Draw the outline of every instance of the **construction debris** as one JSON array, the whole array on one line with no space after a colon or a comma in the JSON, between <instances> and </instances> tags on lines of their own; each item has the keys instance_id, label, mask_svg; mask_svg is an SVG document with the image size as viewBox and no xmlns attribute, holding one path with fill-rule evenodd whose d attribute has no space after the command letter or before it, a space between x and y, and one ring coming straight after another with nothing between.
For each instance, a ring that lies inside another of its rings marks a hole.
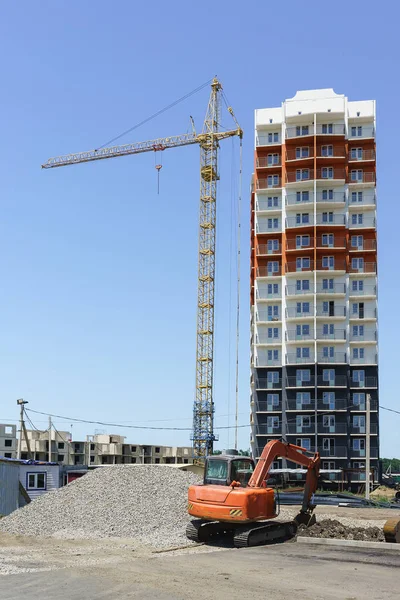
<instances>
[{"instance_id":1,"label":"construction debris","mask_svg":"<svg viewBox=\"0 0 400 600\"><path fill-rule=\"evenodd\" d=\"M158 548L186 545L185 529L188 520L187 509L187 490L189 485L198 482L198 476L175 468L163 465L118 465L97 469L64 487L41 496L28 505L12 513L0 521L0 531L16 535L51 537L65 539L133 538L140 544Z\"/></svg>"},{"instance_id":2,"label":"construction debris","mask_svg":"<svg viewBox=\"0 0 400 600\"><path fill-rule=\"evenodd\" d=\"M300 525L298 529L298 536L305 537L330 538L350 540L374 541L383 542L386 540L382 529L376 526L368 527L348 527L339 521L330 519L324 519L307 528L306 526Z\"/></svg>"}]
</instances>

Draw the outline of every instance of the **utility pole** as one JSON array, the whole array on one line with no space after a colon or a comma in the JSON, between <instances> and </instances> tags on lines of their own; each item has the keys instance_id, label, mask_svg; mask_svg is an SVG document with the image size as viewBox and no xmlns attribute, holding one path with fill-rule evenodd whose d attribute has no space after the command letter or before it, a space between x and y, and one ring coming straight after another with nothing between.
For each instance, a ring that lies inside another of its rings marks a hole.
<instances>
[{"instance_id":1,"label":"utility pole","mask_svg":"<svg viewBox=\"0 0 400 600\"><path fill-rule=\"evenodd\" d=\"M366 475L365 494L365 498L368 499L370 498L370 402L371 398L370 394L366 394L366 458L365 465Z\"/></svg>"},{"instance_id":2,"label":"utility pole","mask_svg":"<svg viewBox=\"0 0 400 600\"><path fill-rule=\"evenodd\" d=\"M24 405L28 403L28 401L24 401L21 397L21 399L17 399L17 403L20 407L20 424L18 444L17 457L19 459L21 459L22 441L22 437L23 433L24 433L29 455L31 454L29 444L27 437L26 432L24 421Z\"/></svg>"},{"instance_id":3,"label":"utility pole","mask_svg":"<svg viewBox=\"0 0 400 600\"><path fill-rule=\"evenodd\" d=\"M52 432L52 425L51 418L49 415L49 420L48 439L48 462L51 462L51 450Z\"/></svg>"}]
</instances>

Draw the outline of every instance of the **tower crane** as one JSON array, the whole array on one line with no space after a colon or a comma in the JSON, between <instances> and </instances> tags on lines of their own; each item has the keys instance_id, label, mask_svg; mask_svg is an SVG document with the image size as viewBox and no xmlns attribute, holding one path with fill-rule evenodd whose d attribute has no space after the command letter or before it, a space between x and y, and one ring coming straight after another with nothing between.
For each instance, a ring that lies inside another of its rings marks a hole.
<instances>
[{"instance_id":1,"label":"tower crane","mask_svg":"<svg viewBox=\"0 0 400 600\"><path fill-rule=\"evenodd\" d=\"M43 164L42 168L47 169L153 151L155 152L177 147L196 144L200 145L200 197L198 263L197 328L196 363L196 387L193 414L193 431L192 435L194 456L197 460L202 460L212 452L215 439L213 422L214 418L213 379L215 268L216 234L216 210L218 171L218 158L219 142L224 139L236 136L242 139L243 133L237 121L232 108L227 105L227 109L236 124L234 129L220 132L221 98L223 94L222 86L218 79L214 78L211 84L211 91L202 132L197 134L195 129L190 133L142 142L115 146L53 157Z\"/></svg>"}]
</instances>

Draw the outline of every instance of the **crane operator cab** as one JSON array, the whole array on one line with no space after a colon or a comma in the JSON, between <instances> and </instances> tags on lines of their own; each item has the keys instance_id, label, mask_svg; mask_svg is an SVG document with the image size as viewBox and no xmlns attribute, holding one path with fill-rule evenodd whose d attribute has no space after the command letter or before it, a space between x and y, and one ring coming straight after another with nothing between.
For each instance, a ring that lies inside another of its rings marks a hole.
<instances>
[{"instance_id":1,"label":"crane operator cab","mask_svg":"<svg viewBox=\"0 0 400 600\"><path fill-rule=\"evenodd\" d=\"M233 481L239 483L241 487L247 487L249 481L255 467L253 458L230 454L220 454L222 455L209 456L206 460L204 475L204 485L212 485L231 486Z\"/></svg>"}]
</instances>

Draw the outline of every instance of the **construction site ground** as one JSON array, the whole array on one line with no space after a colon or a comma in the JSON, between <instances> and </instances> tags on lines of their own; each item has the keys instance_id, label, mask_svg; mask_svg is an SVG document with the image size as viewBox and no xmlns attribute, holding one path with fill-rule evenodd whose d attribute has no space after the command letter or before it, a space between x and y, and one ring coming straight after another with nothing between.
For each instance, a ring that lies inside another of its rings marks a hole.
<instances>
[{"instance_id":1,"label":"construction site ground","mask_svg":"<svg viewBox=\"0 0 400 600\"><path fill-rule=\"evenodd\" d=\"M44 597L55 600L130 599L156 600L227 599L259 598L333 600L359 600L369 597L379 600L398 598L397 575L400 564L400 552L385 550L385 543L380 550L372 549L348 548L299 544L293 541L264 547L233 549L229 545L197 546L164 551L138 545L134 540L120 538L94 540L23 537L0 533L0 583L0 599L5 600L38 600ZM328 507L317 507L317 516L344 519L359 524L362 520L366 525L381 522L398 511L380 509L359 509Z\"/></svg>"}]
</instances>

